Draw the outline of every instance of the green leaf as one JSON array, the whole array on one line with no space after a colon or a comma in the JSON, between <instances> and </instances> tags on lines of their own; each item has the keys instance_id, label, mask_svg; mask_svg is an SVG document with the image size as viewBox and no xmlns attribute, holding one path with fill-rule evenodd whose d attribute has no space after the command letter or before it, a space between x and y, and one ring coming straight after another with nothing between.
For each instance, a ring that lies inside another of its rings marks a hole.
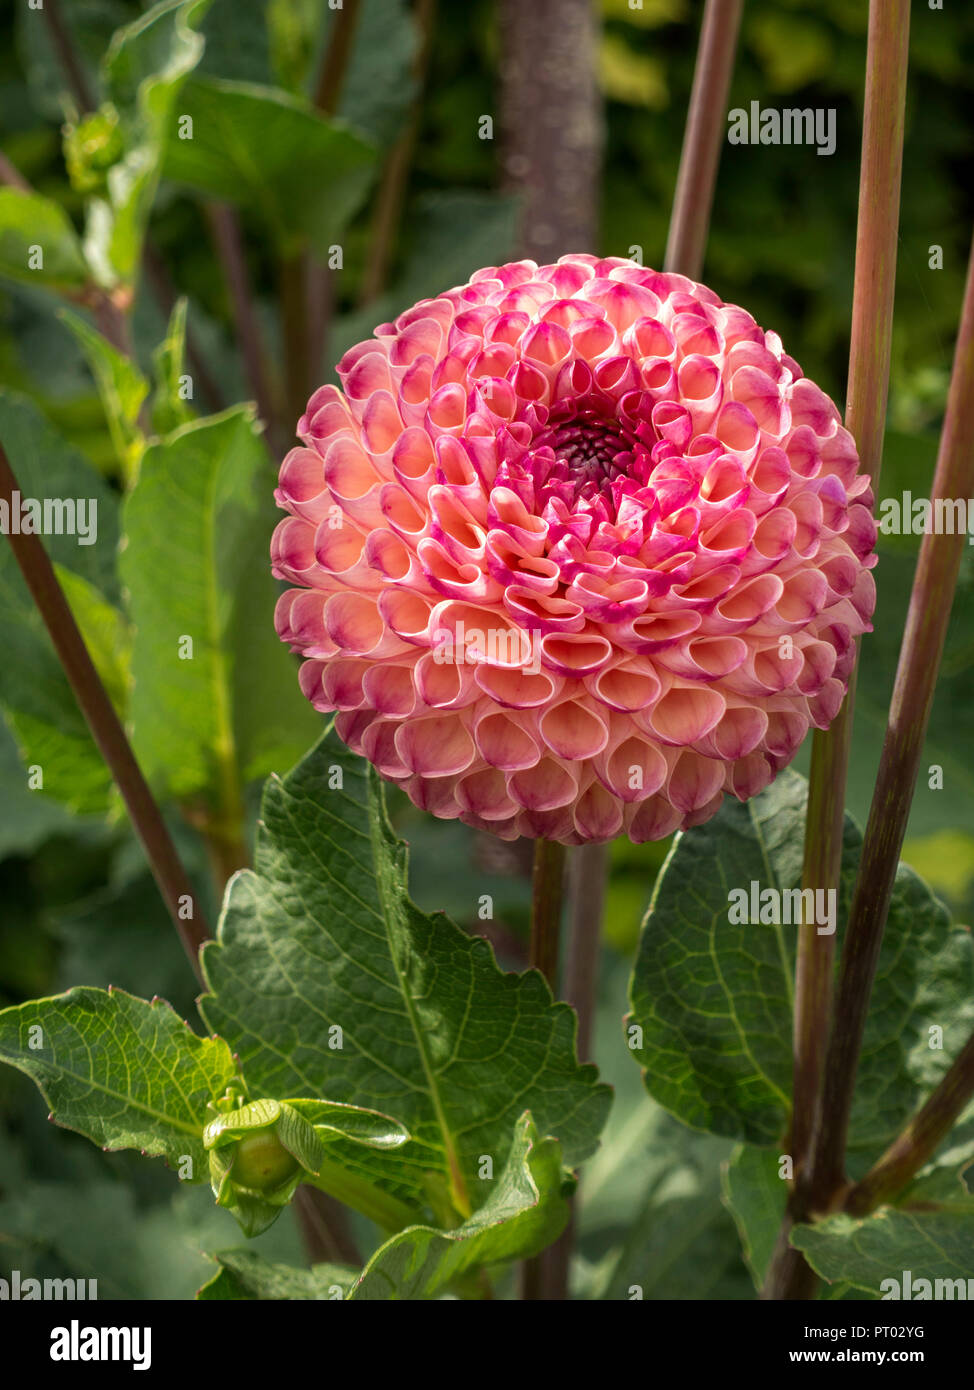
<instances>
[{"instance_id":1,"label":"green leaf","mask_svg":"<svg viewBox=\"0 0 974 1390\"><path fill-rule=\"evenodd\" d=\"M564 1193L559 1144L552 1138L541 1139L529 1113L518 1120L506 1165L491 1187L489 1196L470 1218L451 1231L422 1226L411 1227L392 1237L372 1256L348 1295L350 1299L379 1301L435 1298L469 1270L535 1255L557 1238L567 1222L569 1210Z\"/></svg>"},{"instance_id":2,"label":"green leaf","mask_svg":"<svg viewBox=\"0 0 974 1390\"><path fill-rule=\"evenodd\" d=\"M201 27L206 45L198 70L198 74L259 83L269 83L272 79L269 50L269 0L214 0ZM288 12L293 15L303 0L286 0ZM311 0L312 11L317 10L318 0Z\"/></svg>"},{"instance_id":3,"label":"green leaf","mask_svg":"<svg viewBox=\"0 0 974 1390\"><path fill-rule=\"evenodd\" d=\"M56 575L83 637L94 666L118 713L124 717L129 697L132 631L123 613L103 596L84 576L59 564L54 566Z\"/></svg>"},{"instance_id":4,"label":"green leaf","mask_svg":"<svg viewBox=\"0 0 974 1390\"><path fill-rule=\"evenodd\" d=\"M363 202L374 172L375 150L364 137L318 114L301 101L277 89L219 79L195 79L185 85L180 104L180 118L191 117L193 138L181 139L171 130L163 171L167 178L208 196L248 208L265 220L282 252L290 255L309 243L322 257Z\"/></svg>"},{"instance_id":5,"label":"green leaf","mask_svg":"<svg viewBox=\"0 0 974 1390\"><path fill-rule=\"evenodd\" d=\"M79 240L67 215L57 203L40 195L11 188L0 188L0 276L54 292L82 291L89 282L89 273Z\"/></svg>"},{"instance_id":6,"label":"green leaf","mask_svg":"<svg viewBox=\"0 0 974 1390\"><path fill-rule=\"evenodd\" d=\"M273 777L265 789L253 872L235 875L228 892L217 942L204 950L204 967L211 992L200 1002L209 1027L226 1037L241 1060L252 1093L329 1097L393 1114L414 1136L395 1158L357 1146L335 1144L346 1168L418 1213L432 1204L443 1221L451 1200L462 1216L487 1198L478 1174L485 1155L499 1172L506 1159L516 1118L529 1107L542 1134L555 1134L571 1167L592 1153L611 1098L591 1065L579 1066L574 1045L575 1018L566 1004L555 1004L540 974L502 975L485 940L468 938L445 917L422 915L406 896L406 850L390 831L377 778L331 734L283 782Z\"/></svg>"},{"instance_id":7,"label":"green leaf","mask_svg":"<svg viewBox=\"0 0 974 1390\"><path fill-rule=\"evenodd\" d=\"M124 642L114 659L105 651L106 645L123 634L122 623L113 602L118 593L114 559L118 541L117 502L114 494L75 448L59 435L27 400L0 390L0 435L18 480L22 500L32 498L51 506L50 527L42 539L66 588L75 616L104 675L124 661ZM111 779L69 685L7 541L0 545L0 635L6 660L0 663L0 700L26 766L40 766L43 774L43 791L79 813L104 814L110 805ZM74 506L75 535L66 530ZM118 681L109 677L113 694L119 691Z\"/></svg>"},{"instance_id":8,"label":"green leaf","mask_svg":"<svg viewBox=\"0 0 974 1390\"><path fill-rule=\"evenodd\" d=\"M916 1212L886 1207L860 1220L844 1214L831 1216L814 1225L795 1226L791 1234L791 1244L803 1252L813 1269L829 1283L847 1283L874 1298L893 1296L912 1298L970 1298L974 1282L974 1211ZM919 1280L930 1281L925 1292L916 1285ZM937 1291L933 1281L951 1281ZM907 1272L912 1283L912 1291L905 1287ZM962 1281L960 1290L954 1281Z\"/></svg>"},{"instance_id":9,"label":"green leaf","mask_svg":"<svg viewBox=\"0 0 974 1390\"><path fill-rule=\"evenodd\" d=\"M650 1094L688 1124L758 1145L775 1143L787 1127L791 1081L791 1026L796 926L736 924L728 920L729 891L800 886L806 783L787 771L766 791L744 805L728 801L713 820L678 837L658 882L643 929L631 986L632 1022L643 1029L642 1046L634 1050ZM951 925L947 912L908 866L899 866L863 1046L850 1140L858 1163L884 1146L942 1074L974 1024L971 984L974 965L969 932ZM837 935L841 939L861 844L861 831L846 817ZM931 1049L929 1028L943 1027L944 1051Z\"/></svg>"},{"instance_id":10,"label":"green leaf","mask_svg":"<svg viewBox=\"0 0 974 1390\"><path fill-rule=\"evenodd\" d=\"M416 93L415 58L418 41L416 27L407 0L362 0L355 28L347 73L342 86L339 113L342 118L383 145L391 144L401 133ZM333 12L329 17L333 24L337 17Z\"/></svg>"},{"instance_id":11,"label":"green leaf","mask_svg":"<svg viewBox=\"0 0 974 1390\"><path fill-rule=\"evenodd\" d=\"M0 799L0 861L10 856L31 854L52 835L71 831L72 823L68 810L51 799L28 787L27 778L15 740L4 719L0 718L0 783L3 787L3 795Z\"/></svg>"},{"instance_id":12,"label":"green leaf","mask_svg":"<svg viewBox=\"0 0 974 1390\"><path fill-rule=\"evenodd\" d=\"M756 1288L761 1289L776 1243L789 1191L787 1182L779 1176L779 1162L777 1154L747 1146L738 1146L722 1170L724 1200L737 1225L745 1260Z\"/></svg>"},{"instance_id":13,"label":"green leaf","mask_svg":"<svg viewBox=\"0 0 974 1390\"><path fill-rule=\"evenodd\" d=\"M140 18L116 32L103 62L103 83L120 116L126 154L107 172L108 198L91 200L85 243L89 258L102 285L133 281L138 270L145 231L158 182L167 134L174 118L174 105L183 83L202 55L205 40L195 31L205 14L211 0L162 0Z\"/></svg>"},{"instance_id":14,"label":"green leaf","mask_svg":"<svg viewBox=\"0 0 974 1390\"><path fill-rule=\"evenodd\" d=\"M270 1262L246 1248L215 1252L211 1257L221 1268L198 1292L197 1299L207 1301L252 1300L327 1301L343 1300L359 1272L347 1266L325 1263L302 1269Z\"/></svg>"},{"instance_id":15,"label":"green leaf","mask_svg":"<svg viewBox=\"0 0 974 1390\"><path fill-rule=\"evenodd\" d=\"M240 814L240 782L264 776L274 768L291 764L320 725L300 692L293 663L273 627L273 612L277 590L270 573L269 540L273 524L271 468L250 407L236 407L220 415L190 423L144 452L138 481L124 505L125 546L120 561L134 625L132 720L134 746L146 775L158 793L180 799L203 797L214 812Z\"/></svg>"},{"instance_id":16,"label":"green leaf","mask_svg":"<svg viewBox=\"0 0 974 1390\"><path fill-rule=\"evenodd\" d=\"M62 310L60 316L79 343L90 366L106 416L116 456L124 479L134 478L145 441L139 423L139 411L148 392L148 383L135 363L119 351L84 319L69 310Z\"/></svg>"},{"instance_id":17,"label":"green leaf","mask_svg":"<svg viewBox=\"0 0 974 1390\"><path fill-rule=\"evenodd\" d=\"M222 1039L203 1039L194 1034L164 1000L143 1001L121 991L78 988L59 996L33 1001L0 1012L0 1059L28 1075L39 1088L58 1123L109 1149L138 1149L150 1156L162 1156L188 1180L201 1181L208 1173L202 1138L208 1102L223 1091L237 1073L229 1048ZM184 1158L192 1159L192 1171L185 1171Z\"/></svg>"},{"instance_id":18,"label":"green leaf","mask_svg":"<svg viewBox=\"0 0 974 1390\"><path fill-rule=\"evenodd\" d=\"M194 413L183 394L184 365L188 300L184 296L175 302L167 328L166 337L153 353L153 363L155 388L151 405L152 428L156 434L163 435L170 433L194 418Z\"/></svg>"}]
</instances>

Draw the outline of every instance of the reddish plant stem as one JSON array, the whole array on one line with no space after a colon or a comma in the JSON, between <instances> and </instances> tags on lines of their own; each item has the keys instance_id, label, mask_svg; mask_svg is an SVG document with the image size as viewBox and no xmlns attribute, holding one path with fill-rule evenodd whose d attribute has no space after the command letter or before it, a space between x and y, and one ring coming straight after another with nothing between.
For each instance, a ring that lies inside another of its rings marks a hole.
<instances>
[{"instance_id":1,"label":"reddish plant stem","mask_svg":"<svg viewBox=\"0 0 974 1390\"><path fill-rule=\"evenodd\" d=\"M339 1262L357 1267L362 1264L362 1258L352 1233L347 1210L339 1201L309 1184L301 1184L295 1193L294 1202L307 1257L310 1263Z\"/></svg>"},{"instance_id":2,"label":"reddish plant stem","mask_svg":"<svg viewBox=\"0 0 974 1390\"><path fill-rule=\"evenodd\" d=\"M720 150L725 136L727 99L734 62L744 0L707 0L697 55L692 89L663 267L698 281L702 271L716 181Z\"/></svg>"},{"instance_id":3,"label":"reddish plant stem","mask_svg":"<svg viewBox=\"0 0 974 1390\"><path fill-rule=\"evenodd\" d=\"M865 833L840 966L836 1012L843 1025L832 1032L826 1063L822 1135L812 1179L818 1192L831 1192L845 1184L844 1155L855 1081L867 1011L895 877L916 782L965 543L963 534L940 535L930 532L923 537L901 649L877 780ZM932 495L934 500L968 499L974 493L974 260L973 248Z\"/></svg>"},{"instance_id":4,"label":"reddish plant stem","mask_svg":"<svg viewBox=\"0 0 974 1390\"><path fill-rule=\"evenodd\" d=\"M566 847L556 842L538 838L535 842L535 852L532 882L532 905L529 965L542 973L555 994L557 990L560 931L565 877Z\"/></svg>"},{"instance_id":5,"label":"reddish plant stem","mask_svg":"<svg viewBox=\"0 0 974 1390\"><path fill-rule=\"evenodd\" d=\"M529 963L543 974L553 993L557 994L560 934L565 882L566 846L540 838L535 841ZM566 1299L571 1248L571 1222L559 1240L538 1255L523 1262L520 1272L520 1296L523 1301Z\"/></svg>"},{"instance_id":6,"label":"reddish plant stem","mask_svg":"<svg viewBox=\"0 0 974 1390\"><path fill-rule=\"evenodd\" d=\"M177 298L177 292L164 261L152 244L147 241L143 251L143 268L150 287L162 313L168 320ZM186 357L194 379L198 382L211 410L218 411L223 408L223 395L187 322L185 334Z\"/></svg>"},{"instance_id":7,"label":"reddish plant stem","mask_svg":"<svg viewBox=\"0 0 974 1390\"><path fill-rule=\"evenodd\" d=\"M602 925L609 868L609 844L593 844L577 847L572 851L569 866L569 925L562 985L562 997L575 1008L578 1018L577 1050L580 1061L590 1060L598 980Z\"/></svg>"},{"instance_id":8,"label":"reddish plant stem","mask_svg":"<svg viewBox=\"0 0 974 1390\"><path fill-rule=\"evenodd\" d=\"M329 117L337 113L351 52L360 9L360 0L343 0L342 8L332 13L330 36L319 71L313 100L317 109Z\"/></svg>"},{"instance_id":9,"label":"reddish plant stem","mask_svg":"<svg viewBox=\"0 0 974 1390\"><path fill-rule=\"evenodd\" d=\"M267 360L251 288L239 219L235 211L224 203L212 202L205 205L205 212L226 283L249 387L254 396L261 419L272 434L280 429L267 370Z\"/></svg>"},{"instance_id":10,"label":"reddish plant stem","mask_svg":"<svg viewBox=\"0 0 974 1390\"><path fill-rule=\"evenodd\" d=\"M198 954L208 935L206 922L158 807L141 772L118 716L95 669L40 537L34 534L15 534L11 528L10 545L93 736L122 795L135 830L145 850L151 870L197 978L203 983ZM0 496L13 508L13 494L20 491L5 449L0 444ZM193 917L184 921L180 911L189 905Z\"/></svg>"},{"instance_id":11,"label":"reddish plant stem","mask_svg":"<svg viewBox=\"0 0 974 1390\"><path fill-rule=\"evenodd\" d=\"M286 428L289 435L294 433L298 422L305 409L312 390L310 322L308 310L309 278L309 259L303 251L282 260L280 264L280 301L285 363L285 390Z\"/></svg>"},{"instance_id":12,"label":"reddish plant stem","mask_svg":"<svg viewBox=\"0 0 974 1390\"><path fill-rule=\"evenodd\" d=\"M95 110L97 98L90 87L81 61L62 16L59 0L44 0L43 11L52 43L81 114L85 115Z\"/></svg>"},{"instance_id":13,"label":"reddish plant stem","mask_svg":"<svg viewBox=\"0 0 974 1390\"><path fill-rule=\"evenodd\" d=\"M856 441L862 469L876 485L880 470L888 390L900 198L909 34L909 0L870 0L851 342L845 423ZM832 1012L834 937L818 934L815 923L802 923L798 937L794 1039L794 1101L789 1145L797 1177L762 1296L786 1299L810 1297L816 1282L802 1256L787 1243L790 1226L833 1201L828 1182L814 1174L819 1167L816 1151L822 1137L825 1058L832 1017L843 1031L849 1023L840 1011ZM830 729L813 734L802 886L816 890L838 888L843 840L845 791L851 745L855 690L854 664L846 698Z\"/></svg>"},{"instance_id":14,"label":"reddish plant stem","mask_svg":"<svg viewBox=\"0 0 974 1390\"><path fill-rule=\"evenodd\" d=\"M437 0L416 0L415 19L420 38L414 66L416 95L403 132L388 155L376 199L367 260L359 293L359 302L363 305L369 303L379 295L386 285L394 240L399 227L413 155L421 124L423 89L429 64Z\"/></svg>"},{"instance_id":15,"label":"reddish plant stem","mask_svg":"<svg viewBox=\"0 0 974 1390\"><path fill-rule=\"evenodd\" d=\"M897 1196L929 1160L974 1096L974 1035L972 1035L933 1094L863 1179L852 1187L845 1202L845 1210L854 1215L863 1215Z\"/></svg>"},{"instance_id":16,"label":"reddish plant stem","mask_svg":"<svg viewBox=\"0 0 974 1390\"><path fill-rule=\"evenodd\" d=\"M330 37L319 72L314 95L314 105L325 116L335 116L338 111L343 87L351 56L355 32L359 17L360 0L344 0L343 7L332 15ZM308 335L309 394L318 382L323 359L327 346L334 303L330 268L308 254L306 273L306 312L309 324Z\"/></svg>"}]
</instances>

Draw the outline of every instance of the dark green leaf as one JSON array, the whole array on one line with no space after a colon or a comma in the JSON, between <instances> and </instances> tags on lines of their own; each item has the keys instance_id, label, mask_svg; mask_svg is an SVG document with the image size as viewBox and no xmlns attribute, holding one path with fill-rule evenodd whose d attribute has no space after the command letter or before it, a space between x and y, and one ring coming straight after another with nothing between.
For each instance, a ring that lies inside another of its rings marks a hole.
<instances>
[{"instance_id":1,"label":"dark green leaf","mask_svg":"<svg viewBox=\"0 0 974 1390\"><path fill-rule=\"evenodd\" d=\"M744 805L728 801L713 820L679 837L660 877L643 930L631 988L632 1022L642 1029L642 1046L633 1049L651 1094L686 1123L756 1144L772 1144L786 1130L791 1082L791 1024L795 925L736 924L728 920L730 890L792 889L800 885L806 785L798 775L787 771L765 792ZM851 1134L851 1147L875 1154L934 1085L974 1023L972 950L969 932L951 926L947 912L909 868L899 866L864 1041ZM847 816L837 927L841 939L861 841L860 831ZM931 1046L934 1026L943 1028L943 1051Z\"/></svg>"},{"instance_id":2,"label":"dark green leaf","mask_svg":"<svg viewBox=\"0 0 974 1390\"><path fill-rule=\"evenodd\" d=\"M342 1265L318 1264L306 1270L269 1262L247 1249L218 1251L211 1256L221 1268L198 1292L197 1298L206 1301L249 1300L328 1301L343 1299L357 1276L357 1271Z\"/></svg>"}]
</instances>

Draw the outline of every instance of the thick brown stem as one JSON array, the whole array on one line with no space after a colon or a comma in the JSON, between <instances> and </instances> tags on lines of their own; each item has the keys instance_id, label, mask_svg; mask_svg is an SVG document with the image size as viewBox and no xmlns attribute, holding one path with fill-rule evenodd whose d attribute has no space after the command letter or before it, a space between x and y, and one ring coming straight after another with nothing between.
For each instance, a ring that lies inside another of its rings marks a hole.
<instances>
[{"instance_id":1,"label":"thick brown stem","mask_svg":"<svg viewBox=\"0 0 974 1390\"><path fill-rule=\"evenodd\" d=\"M500 0L502 164L506 188L523 195L520 232L521 254L548 263L567 253L593 250L597 239L602 133L601 105L596 76L597 16L591 0Z\"/></svg>"}]
</instances>

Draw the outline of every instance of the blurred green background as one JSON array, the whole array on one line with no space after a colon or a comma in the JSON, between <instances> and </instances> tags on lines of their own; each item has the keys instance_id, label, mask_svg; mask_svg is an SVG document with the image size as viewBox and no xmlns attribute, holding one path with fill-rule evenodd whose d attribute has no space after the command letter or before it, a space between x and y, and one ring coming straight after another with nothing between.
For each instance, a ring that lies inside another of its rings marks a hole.
<instances>
[{"instance_id":1,"label":"blurred green background","mask_svg":"<svg viewBox=\"0 0 974 1390\"><path fill-rule=\"evenodd\" d=\"M836 107L838 144L831 158L805 148L724 145L704 278L722 297L746 306L841 406L844 398L852 288L866 17L866 0L748 0L729 105ZM649 1102L619 1041L627 967L666 845L635 847L619 842L613 848L595 1059L618 1093L609 1133L615 1141L589 1168L581 1217L580 1290L609 1297L640 1281L647 1297L749 1297L751 1289L732 1224L719 1201L719 1164L730 1146L686 1131ZM14 737L0 722L0 1006L84 983L165 995L183 1015L191 1013L195 985L130 834L119 822L78 815L26 787ZM162 1166L95 1152L84 1140L46 1125L42 1104L26 1079L0 1070L0 1273L96 1275L102 1296L186 1297L212 1271L199 1250L239 1243L230 1217L213 1209L207 1191L178 1192ZM954 3L937 12L914 3L888 437L880 495L924 494L932 474L974 212L974 8ZM369 306L359 302L373 219L366 206L343 238L344 268L332 281L337 299L330 358L398 310L514 253L516 206L499 190L496 142L477 139L478 120L497 109L497 31L492 3L439 4L415 153L387 289ZM689 0L603 0L599 74L605 103L604 183L598 248L603 254L626 255L637 245L649 266L662 262L702 6ZM974 560L965 558L924 764L944 767L942 791L920 781L904 855L965 922L974 908ZM505 965L523 962L528 906L528 854L419 814L396 797L393 814L412 847L412 888L419 902L491 935ZM49 296L0 280L0 382L31 400L114 486L117 457L89 369ZM80 219L83 198L68 182L61 131L71 101L49 42L23 3L4 0L0 49L0 128L4 152L36 188ZM326 0L215 0L202 26L205 75L300 89L317 61ZM248 397L229 304L199 201L163 181L152 216L152 240L189 307L191 328L228 403ZM882 537L875 633L864 641L848 807L862 821L868 810L918 540ZM403 0L366 0L340 115L390 147L413 102L414 26ZM128 0L69 0L63 14L93 79L112 32L141 12ZM243 210L242 221L262 325L277 357L273 267L256 210ZM146 368L166 326L153 297L140 292L133 319L136 355ZM298 1256L298 1239L287 1217L257 1244L275 1257ZM184 827L180 843L194 876L205 878L203 847ZM493 923L477 922L470 877L495 900ZM932 246L943 248L943 269L928 266Z\"/></svg>"}]
</instances>

